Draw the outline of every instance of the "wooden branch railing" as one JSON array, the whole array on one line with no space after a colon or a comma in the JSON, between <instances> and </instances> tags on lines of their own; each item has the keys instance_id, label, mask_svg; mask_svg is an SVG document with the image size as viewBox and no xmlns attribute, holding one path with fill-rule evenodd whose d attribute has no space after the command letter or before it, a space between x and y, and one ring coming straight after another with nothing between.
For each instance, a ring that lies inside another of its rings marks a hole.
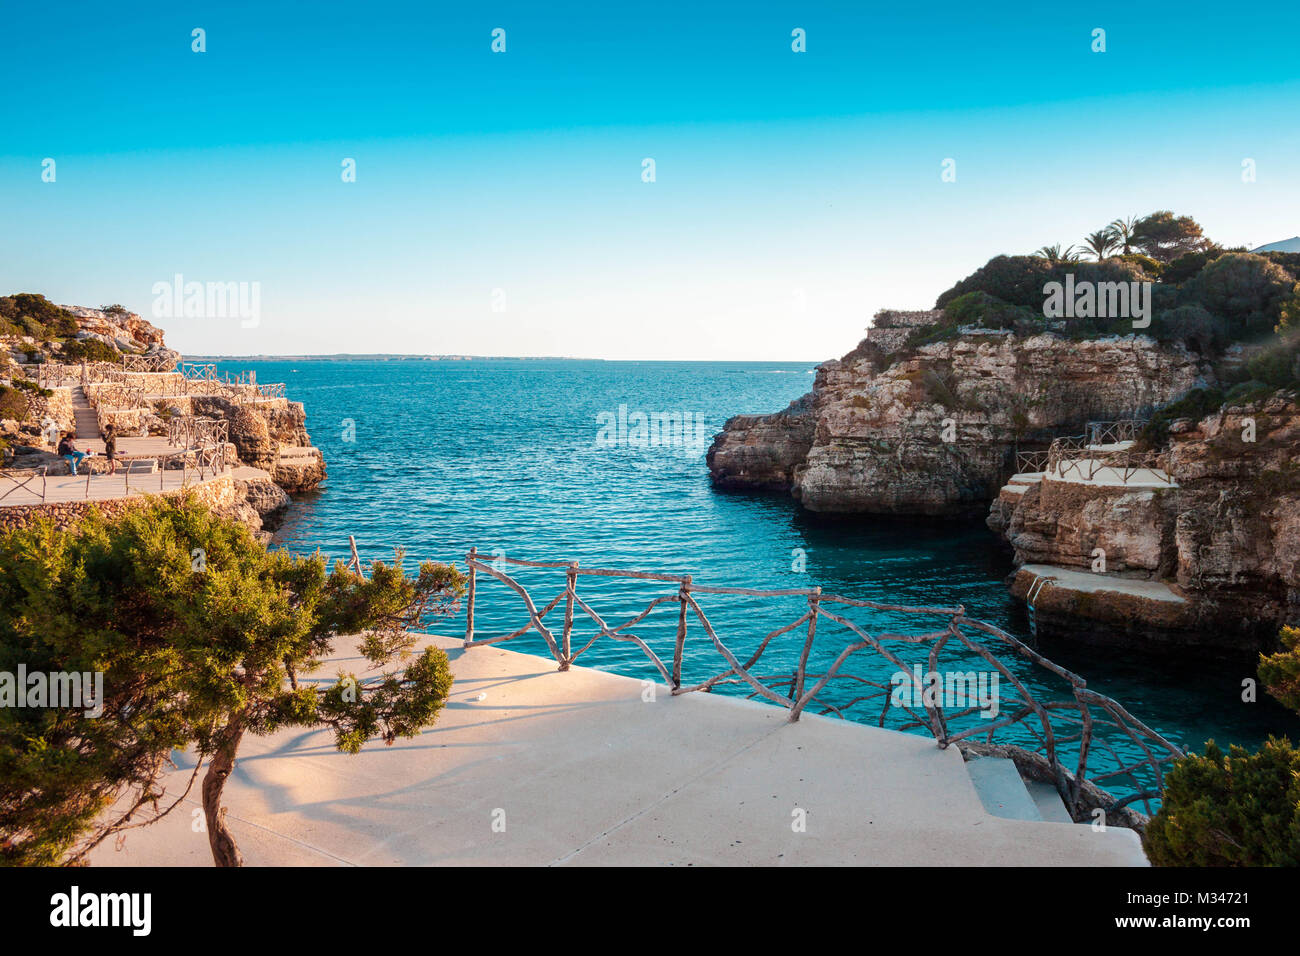
<instances>
[{"instance_id":1,"label":"wooden branch railing","mask_svg":"<svg viewBox=\"0 0 1300 956\"><path fill-rule=\"evenodd\" d=\"M47 466L42 466L38 469L22 469L0 470L0 480L8 481L12 485L0 495L0 502L16 491L21 491L38 497L40 501L44 503L47 493ZM40 481L39 492L33 485L38 477Z\"/></svg>"},{"instance_id":2,"label":"wooden branch railing","mask_svg":"<svg viewBox=\"0 0 1300 956\"><path fill-rule=\"evenodd\" d=\"M581 567L577 562L542 562L495 556L488 562L473 548L468 554L465 648L505 643L535 630L564 671L601 638L636 644L676 696L733 684L748 696L785 708L793 722L807 709L847 719L850 708L870 705L873 723L883 728L890 719L901 730L923 729L943 748L955 743L971 751L998 745L1022 762L1042 768L1076 820L1087 819L1088 808L1100 806L1112 822L1141 827L1146 817L1127 808L1141 801L1148 814L1163 785L1164 766L1183 755L1182 750L1132 715L1116 701L1088 689L1083 678L1052 662L1001 628L968 617L963 606L898 606L821 592L820 588L768 589L702 586L689 575ZM700 601L706 596L739 596L763 599L804 598L807 608L793 620L767 634L743 661L719 635ZM946 707L942 696L921 688L911 664L898 656L907 646L927 650L928 675L943 674L943 652L961 659L958 675L970 674L970 661L982 661L1014 694L1011 704L998 704L996 717L988 719L985 704ZM579 590L580 579L631 579L673 586L650 599L624 622L610 625ZM500 582L520 598L529 620L509 633L486 637L476 635L476 610L481 598L480 574ZM668 662L634 631L660 609L676 610L676 631ZM1007 655L1029 662L1068 689L1059 699L1040 701L1002 658ZM935 623L916 633L873 633L849 616L860 608L917 621L935 618ZM541 607L512 572L517 569L564 572L562 588ZM845 666L861 651L882 659L895 668L889 680L849 672ZM763 656L780 646L798 661L779 673L758 673ZM574 617L579 611L596 627L586 643L574 640ZM683 669L716 654L722 661L688 681ZM702 634L690 646L705 652L687 656L688 622L693 618ZM563 600L563 623L558 636L545 621ZM810 669L816 643L832 645L818 670ZM913 700L897 700L900 673L916 687L907 689ZM796 648L782 638L802 628L802 640ZM1102 780L1121 788L1117 794L1102 788ZM848 700L831 692L847 686ZM998 735L1015 738L1011 744L994 741Z\"/></svg>"},{"instance_id":3,"label":"wooden branch railing","mask_svg":"<svg viewBox=\"0 0 1300 956\"><path fill-rule=\"evenodd\" d=\"M122 355L122 371L128 372L163 373L175 371L177 365L176 360L157 356L133 355Z\"/></svg>"},{"instance_id":4,"label":"wooden branch railing","mask_svg":"<svg viewBox=\"0 0 1300 956\"><path fill-rule=\"evenodd\" d=\"M1020 474L1041 472L1045 470L1049 461L1049 449L1031 451L1017 451L1016 456L1016 473Z\"/></svg>"},{"instance_id":5,"label":"wooden branch railing","mask_svg":"<svg viewBox=\"0 0 1300 956\"><path fill-rule=\"evenodd\" d=\"M1089 422L1083 435L1061 437L1054 440L1049 450L1045 470L1054 477L1064 479L1074 476L1084 481L1093 481L1104 470L1109 470L1110 476L1126 486L1141 473L1172 486L1173 477L1158 467L1154 451L1137 449L1132 444L1146 424L1143 420L1129 419L1110 422Z\"/></svg>"}]
</instances>

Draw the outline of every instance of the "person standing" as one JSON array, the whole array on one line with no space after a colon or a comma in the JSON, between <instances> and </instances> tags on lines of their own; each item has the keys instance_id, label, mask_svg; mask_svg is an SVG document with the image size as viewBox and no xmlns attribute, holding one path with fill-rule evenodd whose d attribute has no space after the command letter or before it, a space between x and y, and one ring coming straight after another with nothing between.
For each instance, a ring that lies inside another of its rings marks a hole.
<instances>
[{"instance_id":1,"label":"person standing","mask_svg":"<svg viewBox=\"0 0 1300 956\"><path fill-rule=\"evenodd\" d=\"M115 474L116 468L115 453L116 455L116 434L114 425L110 424L106 426L104 437L105 454L108 465L108 473L110 476Z\"/></svg>"}]
</instances>

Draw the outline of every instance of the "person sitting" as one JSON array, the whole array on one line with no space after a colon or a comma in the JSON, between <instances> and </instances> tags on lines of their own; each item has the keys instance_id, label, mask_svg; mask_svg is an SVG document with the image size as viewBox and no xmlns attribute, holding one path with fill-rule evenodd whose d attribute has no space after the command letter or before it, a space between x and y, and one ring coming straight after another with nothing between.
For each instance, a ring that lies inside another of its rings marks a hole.
<instances>
[{"instance_id":1,"label":"person sitting","mask_svg":"<svg viewBox=\"0 0 1300 956\"><path fill-rule=\"evenodd\" d=\"M77 467L86 456L86 454L76 448L73 433L69 432L64 434L56 453L68 461L71 469L71 474L75 476L78 474Z\"/></svg>"}]
</instances>

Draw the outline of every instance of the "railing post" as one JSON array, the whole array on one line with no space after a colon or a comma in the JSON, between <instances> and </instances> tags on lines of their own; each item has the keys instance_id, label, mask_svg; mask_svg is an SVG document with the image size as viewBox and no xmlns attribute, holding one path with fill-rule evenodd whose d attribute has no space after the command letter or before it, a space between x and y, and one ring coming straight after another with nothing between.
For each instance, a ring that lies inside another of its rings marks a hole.
<instances>
[{"instance_id":1,"label":"railing post","mask_svg":"<svg viewBox=\"0 0 1300 956\"><path fill-rule=\"evenodd\" d=\"M476 586L476 570L473 563L477 557L477 548L472 546L468 553L467 558L469 580L468 585L466 626L464 646L468 647L472 644L474 635L474 621Z\"/></svg>"},{"instance_id":2,"label":"railing post","mask_svg":"<svg viewBox=\"0 0 1300 956\"><path fill-rule=\"evenodd\" d=\"M681 675L684 646L687 630L688 595L693 577L688 575L681 579L679 594L679 618L674 650L672 677L674 690L681 688Z\"/></svg>"},{"instance_id":3,"label":"railing post","mask_svg":"<svg viewBox=\"0 0 1300 956\"><path fill-rule=\"evenodd\" d=\"M810 615L807 634L800 658L797 670L794 676L793 701L789 721L794 722L798 720L803 706L802 701L808 661L815 637L821 589L820 586L814 588L808 599Z\"/></svg>"},{"instance_id":4,"label":"railing post","mask_svg":"<svg viewBox=\"0 0 1300 956\"><path fill-rule=\"evenodd\" d=\"M558 669L563 672L569 669L571 657L571 637L574 603L575 598L578 562L570 563L566 576L566 598L565 615L562 636L562 659Z\"/></svg>"}]
</instances>

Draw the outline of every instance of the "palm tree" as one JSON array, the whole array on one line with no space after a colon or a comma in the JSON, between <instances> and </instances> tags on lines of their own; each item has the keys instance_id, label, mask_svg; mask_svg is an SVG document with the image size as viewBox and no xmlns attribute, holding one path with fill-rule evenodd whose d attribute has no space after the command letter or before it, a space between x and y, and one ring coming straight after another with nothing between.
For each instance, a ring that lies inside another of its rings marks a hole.
<instances>
[{"instance_id":1,"label":"palm tree","mask_svg":"<svg viewBox=\"0 0 1300 956\"><path fill-rule=\"evenodd\" d=\"M1093 254L1099 262L1105 259L1108 253L1118 245L1119 241L1110 227L1088 235L1084 243L1085 248Z\"/></svg>"},{"instance_id":2,"label":"palm tree","mask_svg":"<svg viewBox=\"0 0 1300 956\"><path fill-rule=\"evenodd\" d=\"M1081 257L1081 253L1072 244L1063 250L1060 244L1050 246L1042 246L1033 254L1045 258L1052 263L1075 262Z\"/></svg>"},{"instance_id":3,"label":"palm tree","mask_svg":"<svg viewBox=\"0 0 1300 956\"><path fill-rule=\"evenodd\" d=\"M1132 245L1136 236L1136 228L1140 220L1139 217L1131 216L1126 219L1116 219L1107 228L1112 234L1116 245L1122 247L1122 253L1126 255L1130 254L1132 250Z\"/></svg>"}]
</instances>

